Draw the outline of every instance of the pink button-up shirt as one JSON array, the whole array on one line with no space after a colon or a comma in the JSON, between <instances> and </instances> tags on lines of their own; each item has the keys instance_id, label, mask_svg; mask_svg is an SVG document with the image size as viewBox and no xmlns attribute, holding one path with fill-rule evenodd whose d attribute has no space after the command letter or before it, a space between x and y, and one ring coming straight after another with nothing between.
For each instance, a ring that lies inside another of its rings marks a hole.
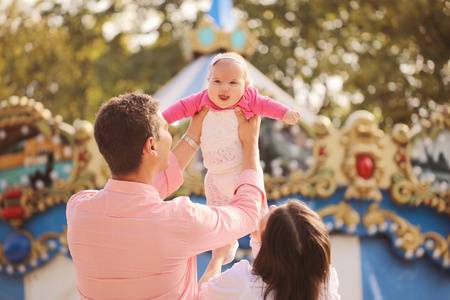
<instances>
[{"instance_id":1,"label":"pink button-up shirt","mask_svg":"<svg viewBox=\"0 0 450 300\"><path fill-rule=\"evenodd\" d=\"M110 179L102 191L95 190L83 191L71 197L67 205L68 241L76 274L79 293L82 299L197 299L197 270L196 255L221 246L247 234L255 229L261 208L267 205L264 198L262 175L254 170L244 170L237 186L235 196L228 206L212 207L191 202L188 197L181 197L165 202L161 199L177 189L182 184L182 177L176 157L171 153L171 166L156 176L154 186L134 182L120 181Z\"/></svg>"}]
</instances>

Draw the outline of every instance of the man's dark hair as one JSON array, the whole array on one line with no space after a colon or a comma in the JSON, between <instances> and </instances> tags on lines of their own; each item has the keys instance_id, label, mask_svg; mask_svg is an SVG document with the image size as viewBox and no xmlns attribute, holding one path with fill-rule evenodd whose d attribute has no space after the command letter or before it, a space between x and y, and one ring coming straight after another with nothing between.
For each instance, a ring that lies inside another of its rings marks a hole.
<instances>
[{"instance_id":1,"label":"man's dark hair","mask_svg":"<svg viewBox=\"0 0 450 300\"><path fill-rule=\"evenodd\" d=\"M141 163L141 159L143 152L143 147L146 141L150 137L159 138L159 126L158 113L160 104L158 100L153 98L149 95L136 93L127 93L110 99L107 103L103 104L96 116L94 127L94 136L100 152L103 156L108 164L112 174L117 175L124 175L129 174L137 170Z\"/></svg>"}]
</instances>

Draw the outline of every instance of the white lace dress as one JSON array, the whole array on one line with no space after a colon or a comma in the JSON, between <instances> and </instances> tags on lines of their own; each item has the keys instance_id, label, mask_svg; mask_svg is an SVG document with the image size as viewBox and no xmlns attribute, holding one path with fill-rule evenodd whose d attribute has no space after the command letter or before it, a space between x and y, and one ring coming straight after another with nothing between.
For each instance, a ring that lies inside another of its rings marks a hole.
<instances>
[{"instance_id":1,"label":"white lace dress","mask_svg":"<svg viewBox=\"0 0 450 300\"><path fill-rule=\"evenodd\" d=\"M232 266L233 267L222 273L216 275L207 282L203 283L200 288L199 295L199 300L208 300L212 299L219 300L259 300L263 299L265 290L267 286L260 277L252 274L252 268L247 260L242 260ZM322 293L319 296L319 300L337 300L342 299L338 293L339 282L335 268L330 265L330 278L328 284L328 294ZM266 300L273 299L274 294L270 293Z\"/></svg>"},{"instance_id":2,"label":"white lace dress","mask_svg":"<svg viewBox=\"0 0 450 300\"><path fill-rule=\"evenodd\" d=\"M242 171L242 161L243 157L242 150L242 144L239 138L238 131L238 122L234 110L225 110L223 111L209 111L205 117L203 123L201 141L201 147L204 161L204 165L207 170L205 178L205 193L208 205L215 206L227 205L231 200L240 175Z\"/></svg>"}]
</instances>

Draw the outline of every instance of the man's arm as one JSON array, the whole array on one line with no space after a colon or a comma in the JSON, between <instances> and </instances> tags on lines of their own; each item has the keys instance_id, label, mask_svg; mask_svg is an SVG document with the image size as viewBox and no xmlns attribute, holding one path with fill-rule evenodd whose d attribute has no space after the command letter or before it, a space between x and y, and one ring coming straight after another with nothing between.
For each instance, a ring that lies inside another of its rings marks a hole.
<instances>
[{"instance_id":1,"label":"man's arm","mask_svg":"<svg viewBox=\"0 0 450 300\"><path fill-rule=\"evenodd\" d=\"M196 152L196 151L185 139L181 139L173 149L170 159L170 167L167 169L162 171L155 176L154 185L162 199L166 198L171 193L180 187L183 182L182 173ZM205 116L209 109L208 107L204 107L200 112L192 117L189 127L186 132L186 135L190 137L195 143L199 144L202 127L202 123Z\"/></svg>"},{"instance_id":2,"label":"man's arm","mask_svg":"<svg viewBox=\"0 0 450 300\"><path fill-rule=\"evenodd\" d=\"M193 256L209 250L218 248L237 239L242 237L256 229L262 207L265 206L265 196L263 186L263 177L261 173L252 169L245 169L240 177L238 187L232 200L229 205L221 206L210 206L194 203L189 204L188 213L190 217L188 221L187 234L188 251L187 256Z\"/></svg>"},{"instance_id":3,"label":"man's arm","mask_svg":"<svg viewBox=\"0 0 450 300\"><path fill-rule=\"evenodd\" d=\"M182 172L186 167L196 152L196 149L190 145L186 139L181 139L175 146L172 150L172 153L177 157L179 166ZM203 120L210 108L205 105L200 112L194 115L191 119L190 124L187 130L185 135L195 143L199 146Z\"/></svg>"},{"instance_id":4,"label":"man's arm","mask_svg":"<svg viewBox=\"0 0 450 300\"><path fill-rule=\"evenodd\" d=\"M239 125L238 131L239 137L243 145L243 170L247 169L260 170L259 150L258 146L258 142L259 132L261 121L260 117L256 115L251 118L247 120L242 111L240 107L236 107L235 110Z\"/></svg>"}]
</instances>

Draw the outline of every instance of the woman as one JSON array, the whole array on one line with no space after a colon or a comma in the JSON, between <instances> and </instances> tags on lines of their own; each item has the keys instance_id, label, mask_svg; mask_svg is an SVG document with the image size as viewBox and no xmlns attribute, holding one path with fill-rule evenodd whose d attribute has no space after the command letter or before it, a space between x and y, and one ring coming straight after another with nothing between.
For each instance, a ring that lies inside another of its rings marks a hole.
<instances>
[{"instance_id":1,"label":"woman","mask_svg":"<svg viewBox=\"0 0 450 300\"><path fill-rule=\"evenodd\" d=\"M213 256L204 274L199 283L200 288L199 299L258 299L271 300L302 299L306 300L327 299L340 299L338 292L338 278L335 270L330 264L330 244L327 230L323 222L316 213L301 201L291 200L279 207L271 206L268 214L261 220L258 232L252 234L252 249L256 257L252 267L248 261L243 260L237 263L230 269L220 274L221 267L226 251L217 251Z\"/></svg>"}]
</instances>

